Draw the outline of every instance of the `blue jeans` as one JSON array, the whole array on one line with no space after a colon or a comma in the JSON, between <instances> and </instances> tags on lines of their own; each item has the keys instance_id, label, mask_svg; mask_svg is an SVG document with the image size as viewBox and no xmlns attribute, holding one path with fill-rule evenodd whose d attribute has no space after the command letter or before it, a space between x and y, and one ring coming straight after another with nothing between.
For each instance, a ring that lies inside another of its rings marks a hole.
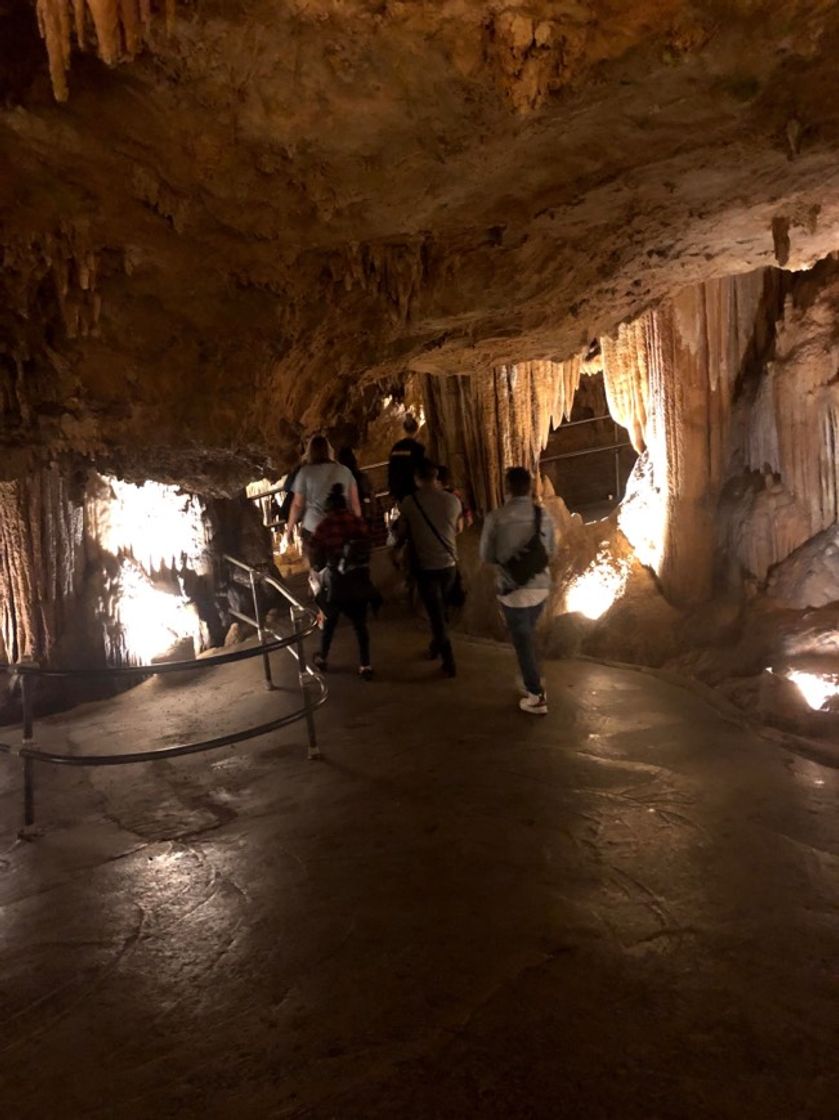
<instances>
[{"instance_id":1,"label":"blue jeans","mask_svg":"<svg viewBox=\"0 0 839 1120\"><path fill-rule=\"evenodd\" d=\"M524 685L528 692L534 695L540 695L542 691L541 675L536 657L534 636L536 625L545 606L545 602L529 607L511 607L501 603L505 619L516 653Z\"/></svg>"}]
</instances>

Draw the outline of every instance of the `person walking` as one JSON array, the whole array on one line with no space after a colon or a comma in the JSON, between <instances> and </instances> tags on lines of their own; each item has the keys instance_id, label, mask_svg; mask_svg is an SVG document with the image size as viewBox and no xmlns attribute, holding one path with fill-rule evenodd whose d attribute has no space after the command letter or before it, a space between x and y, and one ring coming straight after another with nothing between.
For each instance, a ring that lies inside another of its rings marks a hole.
<instances>
[{"instance_id":1,"label":"person walking","mask_svg":"<svg viewBox=\"0 0 839 1120\"><path fill-rule=\"evenodd\" d=\"M287 532L290 536L297 525L302 523L302 538L306 546L326 513L326 502L334 486L340 484L349 508L357 517L362 516L357 484L350 470L333 459L330 444L324 435L315 435L310 439L304 463L295 476L292 487L293 497L287 523Z\"/></svg>"},{"instance_id":2,"label":"person walking","mask_svg":"<svg viewBox=\"0 0 839 1120\"><path fill-rule=\"evenodd\" d=\"M370 577L370 550L368 526L364 519L348 509L343 487L340 483L333 485L326 502L325 514L308 542L311 565L321 573L321 587L316 600L324 616L320 649L313 659L314 666L321 672L327 672L329 653L341 614L347 617L355 631L359 654L359 676L366 681L372 679L373 673L370 656L370 640L367 622L368 607L377 594Z\"/></svg>"},{"instance_id":3,"label":"person walking","mask_svg":"<svg viewBox=\"0 0 839 1120\"><path fill-rule=\"evenodd\" d=\"M442 489L437 478L437 467L425 459L415 473L416 488L414 493L405 497L400 506L399 532L406 542L419 596L426 610L431 631L430 658L441 660L444 674L449 677L456 676L456 666L448 629L448 607L458 580L456 537L462 525L462 507L458 498Z\"/></svg>"},{"instance_id":4,"label":"person walking","mask_svg":"<svg viewBox=\"0 0 839 1120\"><path fill-rule=\"evenodd\" d=\"M347 468L351 473L356 483L361 511L361 516L370 524L373 519L373 502L374 492L368 476L360 467L353 449L348 446L340 448L336 456L336 461Z\"/></svg>"},{"instance_id":5,"label":"person walking","mask_svg":"<svg viewBox=\"0 0 839 1120\"><path fill-rule=\"evenodd\" d=\"M532 500L533 482L530 472L525 467L514 467L507 470L505 479L507 499L503 506L489 514L484 524L480 544L480 559L497 568L497 593L518 660L525 694L520 703L521 710L529 714L544 715L548 712L547 699L540 672L535 649L535 629L549 595L551 582L549 563L556 546L555 526L549 514Z\"/></svg>"},{"instance_id":6,"label":"person walking","mask_svg":"<svg viewBox=\"0 0 839 1120\"><path fill-rule=\"evenodd\" d=\"M415 439L419 426L417 420L410 414L405 417L403 423L404 437L395 443L391 450L388 465L388 491L398 504L415 491L415 474L425 458L425 447Z\"/></svg>"}]
</instances>

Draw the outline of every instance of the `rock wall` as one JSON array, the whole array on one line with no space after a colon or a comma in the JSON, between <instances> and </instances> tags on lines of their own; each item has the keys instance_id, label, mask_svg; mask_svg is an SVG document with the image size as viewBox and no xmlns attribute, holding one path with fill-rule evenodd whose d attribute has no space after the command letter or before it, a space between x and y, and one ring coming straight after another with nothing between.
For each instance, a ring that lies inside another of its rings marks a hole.
<instances>
[{"instance_id":1,"label":"rock wall","mask_svg":"<svg viewBox=\"0 0 839 1120\"><path fill-rule=\"evenodd\" d=\"M265 569L271 565L270 539L253 504L245 500L203 499L157 482L137 485L64 464L36 471L24 481L0 482L0 658L8 664L26 658L57 667L80 668L147 663L177 647L180 657L192 657L205 648L221 645L230 620L228 606L231 600L252 614L249 587L242 594L221 558L227 552ZM60 706L90 695L74 681L42 682L38 696L48 707ZM5 694L0 713L13 719L17 706Z\"/></svg>"}]
</instances>

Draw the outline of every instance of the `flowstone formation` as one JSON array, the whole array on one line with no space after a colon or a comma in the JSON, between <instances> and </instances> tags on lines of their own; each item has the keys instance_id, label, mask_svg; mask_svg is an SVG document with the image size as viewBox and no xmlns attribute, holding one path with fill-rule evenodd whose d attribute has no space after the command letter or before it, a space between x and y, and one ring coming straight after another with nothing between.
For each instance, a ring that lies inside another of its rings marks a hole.
<instances>
[{"instance_id":1,"label":"flowstone formation","mask_svg":"<svg viewBox=\"0 0 839 1120\"><path fill-rule=\"evenodd\" d=\"M683 286L773 263L800 269L835 248L839 231L836 151L839 146L839 11L831 4L781 0L715 5L681 2L447 2L406 4L323 0L161 3L154 0L0 0L0 209L1 213L0 366L4 473L12 477L54 454L79 453L108 470L231 490L248 479L289 465L305 432L340 422L363 425L375 387L407 372L481 375L531 362L563 362Z\"/></svg>"}]
</instances>

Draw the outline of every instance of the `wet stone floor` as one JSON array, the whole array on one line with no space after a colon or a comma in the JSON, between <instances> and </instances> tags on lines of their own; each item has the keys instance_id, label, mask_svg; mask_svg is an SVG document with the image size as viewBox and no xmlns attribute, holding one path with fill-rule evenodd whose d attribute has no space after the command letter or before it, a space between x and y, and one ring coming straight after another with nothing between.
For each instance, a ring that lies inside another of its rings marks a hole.
<instances>
[{"instance_id":1,"label":"wet stone floor","mask_svg":"<svg viewBox=\"0 0 839 1120\"><path fill-rule=\"evenodd\" d=\"M375 633L378 680L365 685L352 675L348 634L338 637L329 703L318 718L325 760L306 762L302 727L206 756L109 770L38 769L38 839L17 841L21 790L17 761L0 757L0 1105L9 1120L288 1117L304 1120L663 1118L839 1118L839 773L725 722L693 694L639 673L577 662L548 665L552 713L542 721L516 711L511 651L499 645L460 641L458 680L439 681L421 657L422 632L390 622ZM265 693L256 661L216 670L183 687L151 681L128 694L39 724L39 742L105 752L183 740L264 718L294 703L292 666L276 656L280 692Z\"/></svg>"}]
</instances>

